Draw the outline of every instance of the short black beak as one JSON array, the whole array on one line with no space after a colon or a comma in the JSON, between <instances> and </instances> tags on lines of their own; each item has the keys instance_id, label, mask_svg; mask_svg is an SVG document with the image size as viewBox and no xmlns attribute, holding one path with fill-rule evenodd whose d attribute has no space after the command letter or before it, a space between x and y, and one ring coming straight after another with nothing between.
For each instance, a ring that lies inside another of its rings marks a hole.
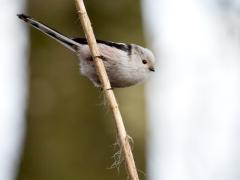
<instances>
[{"instance_id":1,"label":"short black beak","mask_svg":"<svg viewBox=\"0 0 240 180\"><path fill-rule=\"evenodd\" d=\"M149 69L150 71L155 72L155 69L153 67L149 67Z\"/></svg>"}]
</instances>

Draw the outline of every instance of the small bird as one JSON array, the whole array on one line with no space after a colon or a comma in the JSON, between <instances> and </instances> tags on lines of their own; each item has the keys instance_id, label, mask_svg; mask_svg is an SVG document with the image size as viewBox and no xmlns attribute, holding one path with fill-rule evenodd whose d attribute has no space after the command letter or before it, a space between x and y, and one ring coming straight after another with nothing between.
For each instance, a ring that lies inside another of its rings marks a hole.
<instances>
[{"instance_id":1,"label":"small bird","mask_svg":"<svg viewBox=\"0 0 240 180\"><path fill-rule=\"evenodd\" d=\"M153 53L148 49L135 44L130 44L110 42L110 41L97 40L97 44L101 53L101 59L102 59L108 75L112 88L119 88L128 87L137 84L141 83L148 78L151 73L155 71L155 59ZM100 83L90 51L86 38L71 38L67 37L53 29L35 20L31 17L23 14L18 14L17 16L24 21L28 23L48 36L54 39L72 51L76 53L80 60L80 70L81 74L85 76L97 87L101 87L101 83Z\"/></svg>"}]
</instances>

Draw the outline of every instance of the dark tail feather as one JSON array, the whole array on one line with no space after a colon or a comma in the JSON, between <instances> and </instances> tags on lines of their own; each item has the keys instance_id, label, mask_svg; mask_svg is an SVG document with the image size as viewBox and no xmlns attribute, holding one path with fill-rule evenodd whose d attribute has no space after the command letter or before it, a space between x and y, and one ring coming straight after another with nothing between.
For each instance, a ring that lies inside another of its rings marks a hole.
<instances>
[{"instance_id":1,"label":"dark tail feather","mask_svg":"<svg viewBox=\"0 0 240 180\"><path fill-rule=\"evenodd\" d=\"M74 52L76 52L80 44L73 40L65 36L53 29L35 20L31 17L23 14L18 14L17 16L24 21L28 23L45 34L59 42Z\"/></svg>"}]
</instances>

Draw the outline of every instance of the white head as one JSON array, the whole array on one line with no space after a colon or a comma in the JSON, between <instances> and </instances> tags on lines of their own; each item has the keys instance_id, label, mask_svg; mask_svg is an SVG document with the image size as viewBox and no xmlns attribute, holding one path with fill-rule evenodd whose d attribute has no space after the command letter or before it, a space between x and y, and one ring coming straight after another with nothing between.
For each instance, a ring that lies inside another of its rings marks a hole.
<instances>
[{"instance_id":1,"label":"white head","mask_svg":"<svg viewBox=\"0 0 240 180\"><path fill-rule=\"evenodd\" d=\"M134 50L135 48L136 53L139 57L140 58L139 61L140 65L139 65L140 67L146 69L144 70L150 73L155 71L155 58L153 54L149 49L141 47L142 46L134 45Z\"/></svg>"}]
</instances>

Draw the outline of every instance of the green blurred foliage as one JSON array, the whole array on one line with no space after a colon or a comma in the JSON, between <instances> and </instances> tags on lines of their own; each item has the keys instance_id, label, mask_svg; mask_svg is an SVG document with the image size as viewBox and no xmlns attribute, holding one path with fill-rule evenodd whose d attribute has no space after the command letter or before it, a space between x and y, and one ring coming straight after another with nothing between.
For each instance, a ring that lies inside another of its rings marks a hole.
<instances>
[{"instance_id":1,"label":"green blurred foliage","mask_svg":"<svg viewBox=\"0 0 240 180\"><path fill-rule=\"evenodd\" d=\"M121 179L127 179L123 163L119 172L115 169L108 169L112 165L114 160L111 158L118 149L113 146L116 141L115 125L110 111L104 104L104 99L101 91L97 89L84 77L79 75L79 64L76 56L65 48L35 29L31 29L31 48L29 64L29 81L30 85L29 94L29 104L27 112L27 131L24 150L18 177L18 180L77 180L82 179L87 180L96 179L100 180ZM85 4L97 38L102 39L120 42L122 41L131 43L143 44L143 36L141 20L140 1L136 0L120 0L116 1L112 0L87 0ZM138 169L145 172L145 128L144 89L142 85L128 88L115 90L120 106L128 133L134 140L134 147L133 151ZM62 0L41 1L35 0L30 0L28 14L63 33L72 37L83 36L74 1ZM140 172L141 179L145 179L144 175Z\"/></svg>"}]
</instances>

